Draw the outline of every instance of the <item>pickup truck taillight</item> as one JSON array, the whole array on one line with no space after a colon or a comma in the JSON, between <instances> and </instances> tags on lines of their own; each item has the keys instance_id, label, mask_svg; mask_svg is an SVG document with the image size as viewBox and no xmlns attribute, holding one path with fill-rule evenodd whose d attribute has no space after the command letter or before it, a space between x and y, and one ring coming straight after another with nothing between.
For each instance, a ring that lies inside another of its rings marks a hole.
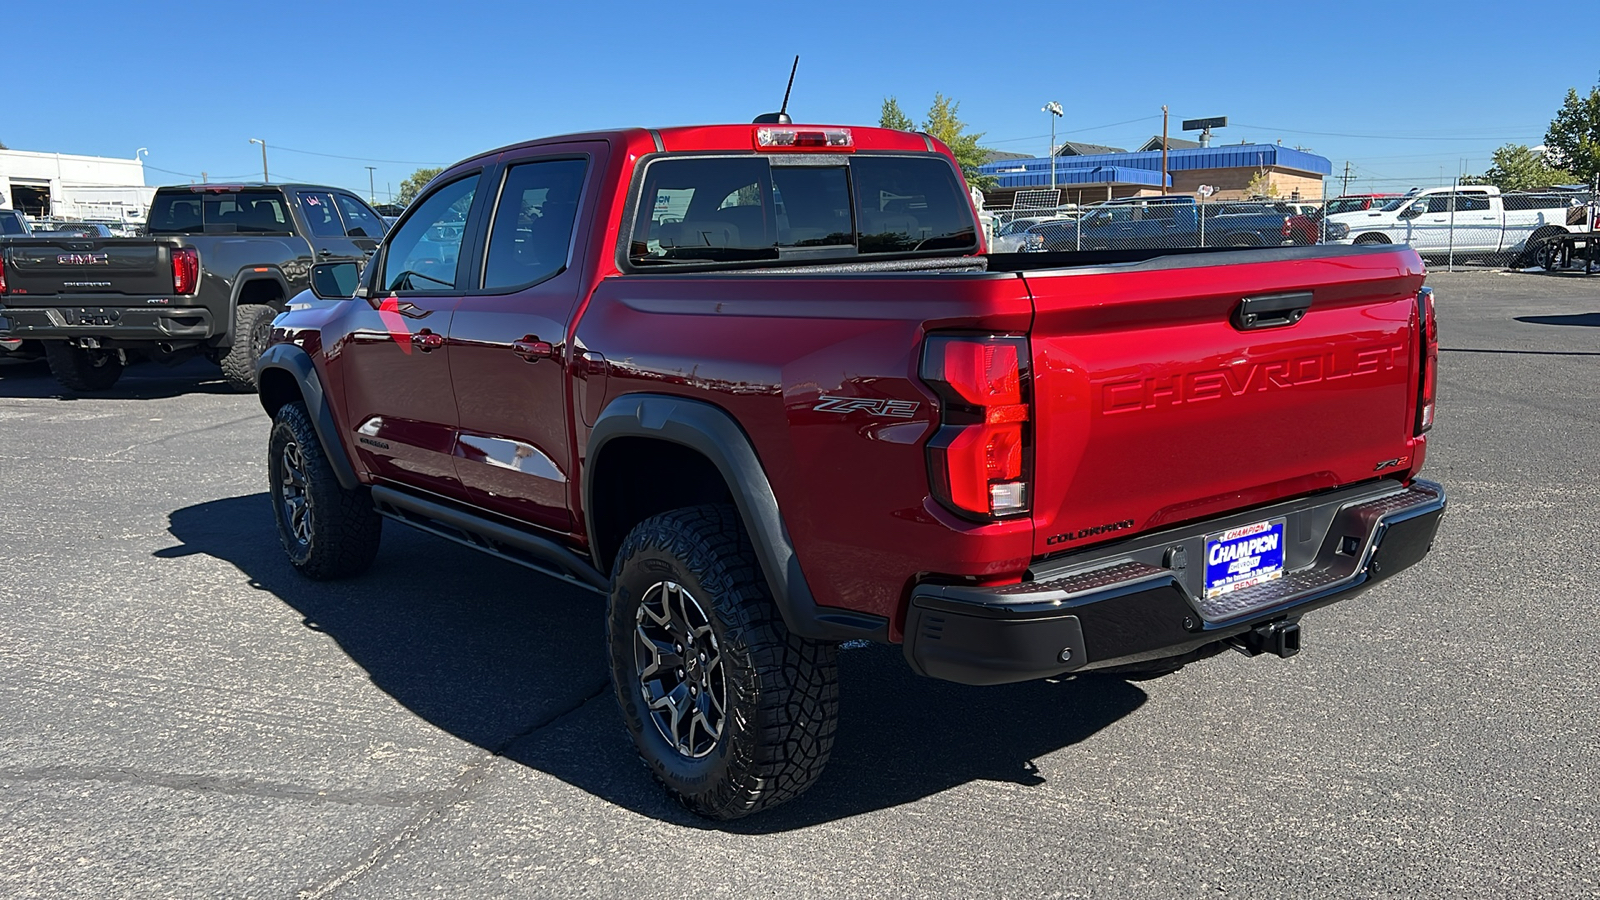
<instances>
[{"instance_id":1,"label":"pickup truck taillight","mask_svg":"<svg viewBox=\"0 0 1600 900\"><path fill-rule=\"evenodd\" d=\"M935 497L945 506L964 516L988 519L1018 515L1029 511L1028 483L1030 426L1027 339L1014 336L931 336L925 344L920 376L940 396L941 426L927 445L930 482Z\"/></svg>"},{"instance_id":2,"label":"pickup truck taillight","mask_svg":"<svg viewBox=\"0 0 1600 900\"><path fill-rule=\"evenodd\" d=\"M182 295L194 293L197 287L199 272L198 251L194 248L177 248L172 251L171 261L172 269L173 293Z\"/></svg>"},{"instance_id":3,"label":"pickup truck taillight","mask_svg":"<svg viewBox=\"0 0 1600 900\"><path fill-rule=\"evenodd\" d=\"M3 250L0 250L0 295L4 295L8 293L5 271L5 264Z\"/></svg>"},{"instance_id":4,"label":"pickup truck taillight","mask_svg":"<svg viewBox=\"0 0 1600 900\"><path fill-rule=\"evenodd\" d=\"M1417 294L1421 363L1417 417L1415 433L1419 436L1430 430L1434 423L1437 382L1438 352L1438 336L1433 289L1424 287Z\"/></svg>"}]
</instances>

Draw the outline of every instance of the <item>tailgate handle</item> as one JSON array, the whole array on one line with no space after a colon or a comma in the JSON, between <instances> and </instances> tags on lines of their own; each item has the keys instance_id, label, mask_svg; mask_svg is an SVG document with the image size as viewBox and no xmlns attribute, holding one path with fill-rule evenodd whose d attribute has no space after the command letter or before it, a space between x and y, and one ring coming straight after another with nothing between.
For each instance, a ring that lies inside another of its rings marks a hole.
<instances>
[{"instance_id":1,"label":"tailgate handle","mask_svg":"<svg viewBox=\"0 0 1600 900\"><path fill-rule=\"evenodd\" d=\"M1241 330L1250 330L1293 325L1302 319L1312 303L1313 295L1310 291L1293 293L1243 298L1233 314L1232 323L1235 328Z\"/></svg>"}]
</instances>

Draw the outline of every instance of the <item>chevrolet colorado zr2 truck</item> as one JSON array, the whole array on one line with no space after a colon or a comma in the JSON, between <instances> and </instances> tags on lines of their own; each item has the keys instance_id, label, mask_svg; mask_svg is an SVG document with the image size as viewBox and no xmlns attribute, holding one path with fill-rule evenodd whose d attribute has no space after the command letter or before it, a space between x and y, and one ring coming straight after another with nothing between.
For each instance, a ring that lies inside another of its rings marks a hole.
<instances>
[{"instance_id":1,"label":"chevrolet colorado zr2 truck","mask_svg":"<svg viewBox=\"0 0 1600 900\"><path fill-rule=\"evenodd\" d=\"M1434 416L1437 352L1434 304L1417 254L1400 246L986 254L961 172L948 148L924 134L879 129L764 124L626 130L546 138L481 154L444 171L404 213L366 266L315 266L313 299L280 316L258 365L261 403L274 420L268 448L271 499L282 544L294 568L316 580L355 575L373 565L385 522L401 523L547 573L608 598L607 655L622 717L648 769L691 810L723 819L795 798L819 777L836 733L836 645L855 638L900 645L909 667L929 677L984 686L1095 670L1156 675L1228 648L1287 657L1299 649L1301 616L1390 578L1428 553L1447 499L1441 486L1418 478Z\"/></svg>"},{"instance_id":2,"label":"chevrolet colorado zr2 truck","mask_svg":"<svg viewBox=\"0 0 1600 900\"><path fill-rule=\"evenodd\" d=\"M158 188L147 219L149 238L55 236L5 239L0 245L0 344L24 340L40 342L52 373L62 385L77 392L111 389L133 357L173 364L200 354L219 364L229 384L240 391L255 390L255 362L271 333L271 322L293 296L306 288L309 269L316 262L365 260L385 231L382 219L351 192L325 186L285 184L208 184Z\"/></svg>"}]
</instances>

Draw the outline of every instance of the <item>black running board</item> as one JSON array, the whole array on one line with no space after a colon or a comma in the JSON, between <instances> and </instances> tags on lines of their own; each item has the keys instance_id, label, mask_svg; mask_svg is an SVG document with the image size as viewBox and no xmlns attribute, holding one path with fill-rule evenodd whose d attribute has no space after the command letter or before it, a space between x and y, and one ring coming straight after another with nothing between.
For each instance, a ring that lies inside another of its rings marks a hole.
<instances>
[{"instance_id":1,"label":"black running board","mask_svg":"<svg viewBox=\"0 0 1600 900\"><path fill-rule=\"evenodd\" d=\"M371 491L376 508L381 515L414 528L473 548L589 590L604 594L609 592L609 581L582 557L552 541L522 529L491 520L458 508L382 486L374 486Z\"/></svg>"}]
</instances>

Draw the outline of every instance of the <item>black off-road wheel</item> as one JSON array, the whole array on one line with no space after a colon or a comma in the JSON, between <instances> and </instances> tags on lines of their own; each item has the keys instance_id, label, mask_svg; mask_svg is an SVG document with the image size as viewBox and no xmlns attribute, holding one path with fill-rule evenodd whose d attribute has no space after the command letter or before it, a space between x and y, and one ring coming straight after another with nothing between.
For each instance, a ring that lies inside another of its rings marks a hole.
<instances>
[{"instance_id":1,"label":"black off-road wheel","mask_svg":"<svg viewBox=\"0 0 1600 900\"><path fill-rule=\"evenodd\" d=\"M272 331L272 323L278 312L273 306L259 304L241 304L236 308L231 346L219 361L229 387L241 393L253 393L258 390L255 367L257 361L268 345Z\"/></svg>"},{"instance_id":2,"label":"black off-road wheel","mask_svg":"<svg viewBox=\"0 0 1600 900\"><path fill-rule=\"evenodd\" d=\"M118 350L80 348L62 341L46 341L44 345L45 356L51 373L61 385L73 391L88 392L108 390L120 379L124 368L124 361Z\"/></svg>"},{"instance_id":3,"label":"black off-road wheel","mask_svg":"<svg viewBox=\"0 0 1600 900\"><path fill-rule=\"evenodd\" d=\"M625 723L646 766L674 797L695 813L717 819L732 819L767 809L799 796L817 780L831 752L838 712L836 647L831 643L806 640L789 633L773 601L749 539L733 506L707 505L665 512L641 523L627 536L613 566L608 617L608 653L616 695Z\"/></svg>"},{"instance_id":4,"label":"black off-road wheel","mask_svg":"<svg viewBox=\"0 0 1600 900\"><path fill-rule=\"evenodd\" d=\"M303 403L296 401L286 404L277 412L269 441L268 465L270 492L280 541L294 568L311 579L327 580L357 575L371 567L380 545L382 522L366 488L346 489L339 484Z\"/></svg>"}]
</instances>

